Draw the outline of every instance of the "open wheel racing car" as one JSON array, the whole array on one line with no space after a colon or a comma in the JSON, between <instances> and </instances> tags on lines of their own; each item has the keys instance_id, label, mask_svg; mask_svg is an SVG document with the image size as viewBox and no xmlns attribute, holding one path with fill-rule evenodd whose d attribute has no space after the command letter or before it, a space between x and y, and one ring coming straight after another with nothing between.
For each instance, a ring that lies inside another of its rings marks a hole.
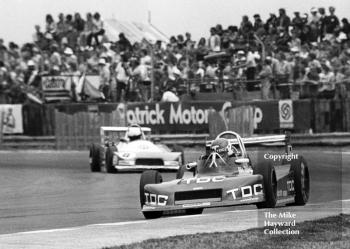
<instances>
[{"instance_id":1,"label":"open wheel racing car","mask_svg":"<svg viewBox=\"0 0 350 249\"><path fill-rule=\"evenodd\" d=\"M165 213L170 213L176 210L183 210L188 214L200 214L206 208L250 204L254 204L259 208L273 208L277 205L284 204L305 205L309 198L310 180L308 167L304 158L299 155L297 159L287 160L281 160L278 165L273 165L271 160L262 158L253 166L245 148L247 144L256 144L284 142L286 155L290 155L292 149L291 147L289 135L282 135L259 137L242 138L236 133L229 130L218 135L215 140L206 142L206 153L200 157L198 161L184 165L177 171L177 179L162 183L161 173L152 170L143 172L140 181L140 200L142 212L147 219L160 217ZM232 138L224 138L228 136Z\"/></svg>"}]
</instances>

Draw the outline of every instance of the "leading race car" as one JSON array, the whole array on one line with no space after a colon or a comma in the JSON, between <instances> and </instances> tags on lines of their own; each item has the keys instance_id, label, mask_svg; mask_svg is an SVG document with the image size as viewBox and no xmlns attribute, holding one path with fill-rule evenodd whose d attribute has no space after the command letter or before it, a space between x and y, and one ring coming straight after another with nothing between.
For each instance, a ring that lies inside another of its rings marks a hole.
<instances>
[{"instance_id":1,"label":"leading race car","mask_svg":"<svg viewBox=\"0 0 350 249\"><path fill-rule=\"evenodd\" d=\"M185 210L186 214L201 214L204 208L251 204L255 204L259 208L272 208L279 204L305 205L309 198L310 180L308 167L304 158L299 155L291 161L286 160L291 155L292 148L290 142L289 135L281 135L262 137L241 138L236 132L227 131L218 135L215 140L207 142L205 155L201 156L197 162L187 164L180 168L177 175L177 179L167 182L163 182L160 173L155 171L145 171L142 175L140 181L140 201L143 214L147 219L161 217L164 212L172 212L176 210ZM253 165L244 146L248 144L258 144L284 141L286 151L285 160L280 161L278 165L273 165L271 160L263 158Z\"/></svg>"},{"instance_id":2,"label":"leading race car","mask_svg":"<svg viewBox=\"0 0 350 249\"><path fill-rule=\"evenodd\" d=\"M142 171L147 169L164 170L178 170L184 161L184 154L181 148L174 146L172 150L164 144L152 142L150 138L151 129L146 127L141 127L138 125L132 125L128 127L100 127L101 144L92 144L90 147L90 167L92 172L97 172L101 171L101 167L105 166L107 173L115 173L119 171Z\"/></svg>"}]
</instances>

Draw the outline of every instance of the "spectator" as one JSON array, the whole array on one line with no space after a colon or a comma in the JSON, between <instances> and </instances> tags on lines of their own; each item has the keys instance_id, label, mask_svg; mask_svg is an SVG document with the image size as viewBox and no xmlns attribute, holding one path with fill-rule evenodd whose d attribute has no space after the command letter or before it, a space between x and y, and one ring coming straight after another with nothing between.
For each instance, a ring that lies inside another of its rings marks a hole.
<instances>
[{"instance_id":1,"label":"spectator","mask_svg":"<svg viewBox=\"0 0 350 249\"><path fill-rule=\"evenodd\" d=\"M261 97L264 101L265 100L269 99L270 93L271 84L271 80L273 76L272 74L271 61L271 57L267 57L263 64L262 70L261 70L259 74L259 78L261 79Z\"/></svg>"},{"instance_id":2,"label":"spectator","mask_svg":"<svg viewBox=\"0 0 350 249\"><path fill-rule=\"evenodd\" d=\"M221 41L220 37L216 32L216 30L213 26L210 30L210 37L208 39L208 45L209 51L212 51L217 52L221 50Z\"/></svg>"},{"instance_id":3,"label":"spectator","mask_svg":"<svg viewBox=\"0 0 350 249\"><path fill-rule=\"evenodd\" d=\"M324 21L325 31L325 38L326 40L330 40L334 38L334 36L338 31L339 33L339 22L338 18L335 14L335 8L331 6L330 8L329 6L329 15L325 17Z\"/></svg>"},{"instance_id":4,"label":"spectator","mask_svg":"<svg viewBox=\"0 0 350 249\"><path fill-rule=\"evenodd\" d=\"M163 93L161 100L163 102L179 102L179 98L176 94L176 88L174 87L170 87L168 90Z\"/></svg>"},{"instance_id":5,"label":"spectator","mask_svg":"<svg viewBox=\"0 0 350 249\"><path fill-rule=\"evenodd\" d=\"M252 17L254 17L254 24L253 28L256 33L257 31L258 33L259 29L264 28L264 24L262 20L261 19L259 14L256 14Z\"/></svg>"},{"instance_id":6,"label":"spectator","mask_svg":"<svg viewBox=\"0 0 350 249\"><path fill-rule=\"evenodd\" d=\"M277 28L279 27L283 28L287 33L289 29L289 27L291 22L289 16L286 15L286 13L285 9L281 8L279 10L279 17L277 19Z\"/></svg>"},{"instance_id":7,"label":"spectator","mask_svg":"<svg viewBox=\"0 0 350 249\"><path fill-rule=\"evenodd\" d=\"M322 41L324 37L325 33L325 19L326 17L325 8L321 7L318 9L319 15L319 25L320 37L320 41Z\"/></svg>"},{"instance_id":8,"label":"spectator","mask_svg":"<svg viewBox=\"0 0 350 249\"><path fill-rule=\"evenodd\" d=\"M82 33L84 31L85 27L85 22L81 17L79 13L75 13L74 16L73 26L77 32Z\"/></svg>"},{"instance_id":9,"label":"spectator","mask_svg":"<svg viewBox=\"0 0 350 249\"><path fill-rule=\"evenodd\" d=\"M275 14L274 13L270 13L270 17L267 20L265 24L265 30L266 28L267 32L271 32L269 31L273 28L274 30L277 26L277 18Z\"/></svg>"},{"instance_id":10,"label":"spectator","mask_svg":"<svg viewBox=\"0 0 350 249\"><path fill-rule=\"evenodd\" d=\"M41 32L40 27L39 25L35 25L35 32L32 37L33 37L33 40L34 44L38 46L39 48L44 49L45 47L45 38L43 33Z\"/></svg>"},{"instance_id":11,"label":"spectator","mask_svg":"<svg viewBox=\"0 0 350 249\"><path fill-rule=\"evenodd\" d=\"M119 35L119 39L118 44L121 52L133 51L132 50L132 46L129 40L125 37L124 33L120 33Z\"/></svg>"},{"instance_id":12,"label":"spectator","mask_svg":"<svg viewBox=\"0 0 350 249\"><path fill-rule=\"evenodd\" d=\"M138 81L138 88L140 92L141 98L142 101L147 102L148 102L150 97L151 79L150 65L151 61L150 60L148 61L144 60L135 68L132 74L137 77Z\"/></svg>"},{"instance_id":13,"label":"spectator","mask_svg":"<svg viewBox=\"0 0 350 249\"><path fill-rule=\"evenodd\" d=\"M330 99L334 97L335 89L335 78L334 74L331 70L329 61L328 61L322 64L322 70L320 74L319 75L320 82L319 93L319 97L322 98L328 98Z\"/></svg>"},{"instance_id":14,"label":"spectator","mask_svg":"<svg viewBox=\"0 0 350 249\"><path fill-rule=\"evenodd\" d=\"M53 18L52 15L48 14L47 16L46 14L46 33L51 34L49 35L53 35L51 36L56 39L57 31L57 27L56 23L55 23Z\"/></svg>"},{"instance_id":15,"label":"spectator","mask_svg":"<svg viewBox=\"0 0 350 249\"><path fill-rule=\"evenodd\" d=\"M207 46L206 45L206 41L204 37L201 37L199 41L197 47L195 54L196 54L196 60L198 61L202 61L204 60L204 56L207 55L209 50Z\"/></svg>"},{"instance_id":16,"label":"spectator","mask_svg":"<svg viewBox=\"0 0 350 249\"><path fill-rule=\"evenodd\" d=\"M350 40L350 26L349 22L347 18L344 18L340 21L342 22L341 31L342 32L346 35L347 40Z\"/></svg>"},{"instance_id":17,"label":"spectator","mask_svg":"<svg viewBox=\"0 0 350 249\"><path fill-rule=\"evenodd\" d=\"M244 15L242 18L241 24L240 27L240 34L243 35L244 39L250 39L252 35L253 30L253 26L248 17L249 16Z\"/></svg>"},{"instance_id":18,"label":"spectator","mask_svg":"<svg viewBox=\"0 0 350 249\"><path fill-rule=\"evenodd\" d=\"M92 40L94 39L96 47L100 45L99 37L103 35L104 35L105 31L103 26L103 22L98 12L96 12L93 16L92 22L93 24L92 32L87 36L87 42L88 46L91 46L92 44Z\"/></svg>"},{"instance_id":19,"label":"spectator","mask_svg":"<svg viewBox=\"0 0 350 249\"><path fill-rule=\"evenodd\" d=\"M104 58L100 58L98 62L99 69L100 85L100 90L103 94L106 101L110 101L110 86L111 74L109 68L109 66Z\"/></svg>"},{"instance_id":20,"label":"spectator","mask_svg":"<svg viewBox=\"0 0 350 249\"><path fill-rule=\"evenodd\" d=\"M91 47L92 38L94 29L94 25L92 15L91 13L87 13L86 17L86 21L85 26L83 39L86 39L86 45L89 47ZM84 45L84 42L83 43Z\"/></svg>"},{"instance_id":21,"label":"spectator","mask_svg":"<svg viewBox=\"0 0 350 249\"><path fill-rule=\"evenodd\" d=\"M119 102L122 100L125 100L125 98L128 82L129 78L128 73L128 66L126 62L125 61L121 61L119 62L118 62L115 70L116 84L117 82L116 91L116 101Z\"/></svg>"},{"instance_id":22,"label":"spectator","mask_svg":"<svg viewBox=\"0 0 350 249\"><path fill-rule=\"evenodd\" d=\"M294 16L295 15L293 19L292 20L292 25L294 29L297 34L300 33L303 28L305 24L305 19L304 19L300 16L300 12L299 11L295 11L297 12L294 12Z\"/></svg>"}]
</instances>

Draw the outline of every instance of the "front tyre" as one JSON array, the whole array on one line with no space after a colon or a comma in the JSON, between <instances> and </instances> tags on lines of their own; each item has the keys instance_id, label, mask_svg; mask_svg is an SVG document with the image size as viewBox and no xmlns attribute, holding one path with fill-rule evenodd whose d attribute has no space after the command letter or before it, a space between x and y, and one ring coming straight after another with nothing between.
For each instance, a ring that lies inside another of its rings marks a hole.
<instances>
[{"instance_id":1,"label":"front tyre","mask_svg":"<svg viewBox=\"0 0 350 249\"><path fill-rule=\"evenodd\" d=\"M260 163L258 163L256 167L254 169L254 174L258 174L262 175L263 179L263 185L265 197L265 201L256 204L257 208L261 209L262 208L273 208L276 206L277 200L277 182L276 173L274 168L271 162L265 160Z\"/></svg>"},{"instance_id":2,"label":"front tyre","mask_svg":"<svg viewBox=\"0 0 350 249\"><path fill-rule=\"evenodd\" d=\"M297 159L292 161L291 164L291 170L293 171L294 177L295 199L295 205L305 205L307 202L309 198L310 186L310 179L308 167L305 159L301 156Z\"/></svg>"},{"instance_id":3,"label":"front tyre","mask_svg":"<svg viewBox=\"0 0 350 249\"><path fill-rule=\"evenodd\" d=\"M113 164L113 162L114 152L117 151L116 147L114 146L110 146L109 148L108 146L105 157L106 172L109 173L117 173L117 171Z\"/></svg>"},{"instance_id":4,"label":"front tyre","mask_svg":"<svg viewBox=\"0 0 350 249\"><path fill-rule=\"evenodd\" d=\"M90 159L90 166L91 172L100 172L101 170L101 162L100 149L101 151L100 145L96 144L93 143L92 145L91 143L89 155Z\"/></svg>"},{"instance_id":5,"label":"front tyre","mask_svg":"<svg viewBox=\"0 0 350 249\"><path fill-rule=\"evenodd\" d=\"M145 185L150 184L158 184L162 182L162 178L161 174L157 171L153 170L147 170L142 173L139 186L140 187L139 191L140 195L140 200L141 208L144 206L146 201L145 196L145 191L144 189ZM147 219L152 219L159 218L163 215L163 211L151 211L147 212L143 212L144 217Z\"/></svg>"}]
</instances>

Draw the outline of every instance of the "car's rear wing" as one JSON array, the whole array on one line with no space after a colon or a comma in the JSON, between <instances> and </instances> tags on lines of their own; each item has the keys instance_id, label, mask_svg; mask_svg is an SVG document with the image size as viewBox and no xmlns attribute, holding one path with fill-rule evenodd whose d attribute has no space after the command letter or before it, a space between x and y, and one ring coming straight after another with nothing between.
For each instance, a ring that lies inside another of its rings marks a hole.
<instances>
[{"instance_id":1,"label":"car's rear wing","mask_svg":"<svg viewBox=\"0 0 350 249\"><path fill-rule=\"evenodd\" d=\"M128 130L131 126L127 127L123 127L109 126L103 126L101 127L100 128L100 134L101 144L104 144L105 142L105 132L127 132ZM148 137L151 132L151 128L147 127L133 126L131 127L138 127L141 129L142 133L142 138L145 139L146 139L145 133L149 134L147 135Z\"/></svg>"},{"instance_id":2,"label":"car's rear wing","mask_svg":"<svg viewBox=\"0 0 350 249\"><path fill-rule=\"evenodd\" d=\"M248 145L265 145L270 144L270 145L283 143L285 147L286 153L290 153L292 149L290 132L285 134L281 135L261 136L251 137L242 138L242 141L245 146ZM237 139L229 139L230 143L231 143L235 145L239 144ZM209 140L211 141L206 141L206 147L210 147L213 140Z\"/></svg>"},{"instance_id":3,"label":"car's rear wing","mask_svg":"<svg viewBox=\"0 0 350 249\"><path fill-rule=\"evenodd\" d=\"M118 131L116 132L121 131L119 132L127 131L129 127L123 127L107 126L102 126L101 128L100 126L100 131ZM151 128L147 127L140 127L143 132L151 132Z\"/></svg>"}]
</instances>

